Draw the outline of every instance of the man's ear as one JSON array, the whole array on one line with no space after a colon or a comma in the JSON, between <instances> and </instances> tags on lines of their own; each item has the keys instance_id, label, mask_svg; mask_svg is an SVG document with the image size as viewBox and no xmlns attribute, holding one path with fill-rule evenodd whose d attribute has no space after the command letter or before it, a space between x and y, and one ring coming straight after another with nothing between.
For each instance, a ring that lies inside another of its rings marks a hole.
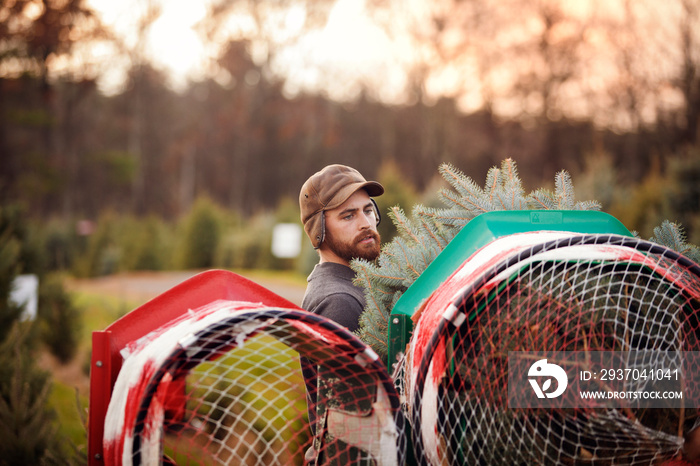
<instances>
[{"instance_id":1,"label":"man's ear","mask_svg":"<svg viewBox=\"0 0 700 466\"><path fill-rule=\"evenodd\" d=\"M381 215L380 211L376 202L373 198L370 198L374 208L375 214L377 220L376 225L379 225L381 221Z\"/></svg>"}]
</instances>

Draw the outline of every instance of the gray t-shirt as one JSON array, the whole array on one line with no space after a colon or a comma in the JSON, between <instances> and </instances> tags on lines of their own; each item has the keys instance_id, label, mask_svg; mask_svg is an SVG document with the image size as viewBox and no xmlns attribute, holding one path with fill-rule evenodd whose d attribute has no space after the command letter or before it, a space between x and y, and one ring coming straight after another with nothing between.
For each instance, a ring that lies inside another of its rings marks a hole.
<instances>
[{"instance_id":1,"label":"gray t-shirt","mask_svg":"<svg viewBox=\"0 0 700 466\"><path fill-rule=\"evenodd\" d=\"M316 265L314 269L307 279L308 284L301 307L309 312L326 317L344 326L354 333L359 327L359 317L363 311L365 302L362 290L352 284L356 274L350 267L337 263L325 262ZM307 391L308 413L313 436L316 432L317 396L318 389L316 365L306 357L300 358Z\"/></svg>"},{"instance_id":2,"label":"gray t-shirt","mask_svg":"<svg viewBox=\"0 0 700 466\"><path fill-rule=\"evenodd\" d=\"M359 327L359 319L364 309L365 301L362 289L352 285L356 273L349 267L339 263L325 262L316 265L312 272L307 279L308 285L301 307L308 311L328 318L344 326L354 333Z\"/></svg>"}]
</instances>

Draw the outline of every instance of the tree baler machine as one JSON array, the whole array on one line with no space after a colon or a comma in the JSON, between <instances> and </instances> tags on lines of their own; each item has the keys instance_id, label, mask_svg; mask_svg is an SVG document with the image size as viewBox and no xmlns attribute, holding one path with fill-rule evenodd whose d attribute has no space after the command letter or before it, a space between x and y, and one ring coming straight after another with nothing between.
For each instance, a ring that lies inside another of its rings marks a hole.
<instances>
[{"instance_id":1,"label":"tree baler machine","mask_svg":"<svg viewBox=\"0 0 700 466\"><path fill-rule=\"evenodd\" d=\"M470 220L395 303L386 323L386 361L366 342L331 321L305 311L268 290L232 272L216 270L201 273L122 317L104 330L94 332L90 380L88 464L233 464L238 465L315 464L432 465L493 464L694 464L694 432L700 424L700 266L675 251L634 237L618 220L602 212L563 210L490 211ZM311 414L299 362L301 356L318 366L317 402ZM584 387L589 393L618 394L615 398L581 399ZM652 398L646 394L672 393L676 398Z\"/></svg>"}]
</instances>

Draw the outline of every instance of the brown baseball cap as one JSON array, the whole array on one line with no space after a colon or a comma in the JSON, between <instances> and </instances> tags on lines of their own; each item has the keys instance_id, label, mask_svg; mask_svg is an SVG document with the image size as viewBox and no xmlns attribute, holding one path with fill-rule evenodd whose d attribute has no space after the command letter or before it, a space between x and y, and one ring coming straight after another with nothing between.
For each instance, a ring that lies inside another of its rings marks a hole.
<instances>
[{"instance_id":1,"label":"brown baseball cap","mask_svg":"<svg viewBox=\"0 0 700 466\"><path fill-rule=\"evenodd\" d=\"M338 164L333 164L324 168L310 177L302 186L299 199L301 218L305 230L315 248L319 248L325 236L323 212L339 207L353 194L360 189L365 189L371 197L379 196L384 193L384 188L380 183L373 181L368 181L354 168Z\"/></svg>"}]
</instances>

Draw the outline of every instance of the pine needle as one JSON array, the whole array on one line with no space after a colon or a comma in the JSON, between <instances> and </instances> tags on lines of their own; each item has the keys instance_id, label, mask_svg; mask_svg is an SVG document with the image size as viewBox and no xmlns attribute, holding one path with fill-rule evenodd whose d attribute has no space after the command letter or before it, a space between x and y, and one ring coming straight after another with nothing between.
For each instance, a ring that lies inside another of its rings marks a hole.
<instances>
[{"instance_id":1,"label":"pine needle","mask_svg":"<svg viewBox=\"0 0 700 466\"><path fill-rule=\"evenodd\" d=\"M499 167L492 167L488 172L483 188L451 164L442 164L438 171L452 189L444 188L438 192L446 208L430 208L420 205L414 206L410 218L400 206L392 207L389 215L399 233L382 251L376 265L363 261L353 261L351 267L359 274L356 283L365 288L367 306L360 320L359 337L369 345L386 361L388 347L388 322L391 311L402 294L424 271L461 229L472 219L481 213L500 210L600 210L601 206L597 201L576 201L574 187L569 173L563 170L554 175L555 192L540 187L526 196L515 161L509 158L503 161ZM666 221L662 226L654 230L655 238L651 241L656 241L684 254L695 261L700 260L700 249L687 243L679 226Z\"/></svg>"}]
</instances>

